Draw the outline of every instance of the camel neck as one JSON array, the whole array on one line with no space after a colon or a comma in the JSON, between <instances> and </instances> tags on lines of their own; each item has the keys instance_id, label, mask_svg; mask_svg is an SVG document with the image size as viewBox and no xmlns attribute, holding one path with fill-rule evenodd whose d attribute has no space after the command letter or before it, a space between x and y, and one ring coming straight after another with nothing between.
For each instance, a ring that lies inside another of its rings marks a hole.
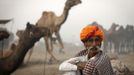
<instances>
[{"instance_id":1,"label":"camel neck","mask_svg":"<svg viewBox=\"0 0 134 75\"><path fill-rule=\"evenodd\" d=\"M71 7L65 6L62 14L59 18L59 22L60 20L59 25L60 27L66 20L67 19L70 8Z\"/></svg>"}]
</instances>

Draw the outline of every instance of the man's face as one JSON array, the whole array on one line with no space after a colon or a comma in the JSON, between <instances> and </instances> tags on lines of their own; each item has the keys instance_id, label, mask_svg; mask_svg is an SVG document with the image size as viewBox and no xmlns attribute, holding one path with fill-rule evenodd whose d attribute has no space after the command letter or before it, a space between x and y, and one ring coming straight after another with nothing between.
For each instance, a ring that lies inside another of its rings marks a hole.
<instances>
[{"instance_id":1,"label":"man's face","mask_svg":"<svg viewBox=\"0 0 134 75\"><path fill-rule=\"evenodd\" d=\"M95 36L90 38L89 37L88 41L84 42L84 47L85 45L86 49L92 49L90 48L95 49L99 47L100 49L101 45L101 39L98 37Z\"/></svg>"}]
</instances>

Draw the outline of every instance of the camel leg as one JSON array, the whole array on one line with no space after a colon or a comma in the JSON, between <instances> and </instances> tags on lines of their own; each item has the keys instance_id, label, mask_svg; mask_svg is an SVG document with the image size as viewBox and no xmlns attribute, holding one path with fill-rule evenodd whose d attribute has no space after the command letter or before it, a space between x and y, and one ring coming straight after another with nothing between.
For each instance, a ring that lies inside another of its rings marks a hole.
<instances>
[{"instance_id":1,"label":"camel leg","mask_svg":"<svg viewBox=\"0 0 134 75\"><path fill-rule=\"evenodd\" d=\"M64 53L63 48L64 48L62 40L60 36L59 32L56 32L55 34L60 45L60 50L59 51L60 53Z\"/></svg>"},{"instance_id":2,"label":"camel leg","mask_svg":"<svg viewBox=\"0 0 134 75\"><path fill-rule=\"evenodd\" d=\"M46 35L46 37L44 37L46 47L46 51L50 54L51 58L52 58L56 61L58 61L54 55L53 55L52 51L49 46L49 39Z\"/></svg>"},{"instance_id":3,"label":"camel leg","mask_svg":"<svg viewBox=\"0 0 134 75\"><path fill-rule=\"evenodd\" d=\"M53 41L51 36L50 41L50 51L53 52ZM54 61L54 62L58 62L57 58L56 60L51 56L49 61L50 63Z\"/></svg>"}]
</instances>

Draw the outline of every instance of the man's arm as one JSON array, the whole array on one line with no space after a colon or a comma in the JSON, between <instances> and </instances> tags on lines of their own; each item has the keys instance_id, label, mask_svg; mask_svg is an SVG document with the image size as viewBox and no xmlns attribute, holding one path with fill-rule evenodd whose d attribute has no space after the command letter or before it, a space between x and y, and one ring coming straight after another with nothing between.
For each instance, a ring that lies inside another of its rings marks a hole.
<instances>
[{"instance_id":1,"label":"man's arm","mask_svg":"<svg viewBox=\"0 0 134 75\"><path fill-rule=\"evenodd\" d=\"M76 63L77 68L81 70L83 70L86 64L86 62L78 62L80 63Z\"/></svg>"},{"instance_id":2,"label":"man's arm","mask_svg":"<svg viewBox=\"0 0 134 75\"><path fill-rule=\"evenodd\" d=\"M75 64L72 64L72 63L75 63L75 61L77 60L77 58L71 58L70 59L63 62L60 65L59 68L60 71L76 71L77 70L77 66ZM73 62L71 63L71 62Z\"/></svg>"},{"instance_id":3,"label":"man's arm","mask_svg":"<svg viewBox=\"0 0 134 75\"><path fill-rule=\"evenodd\" d=\"M76 58L71 58L68 60L67 60L60 64L59 69L61 71L76 71L76 70L84 68L85 64L85 60L84 62L83 57L74 57Z\"/></svg>"},{"instance_id":4,"label":"man's arm","mask_svg":"<svg viewBox=\"0 0 134 75\"><path fill-rule=\"evenodd\" d=\"M86 75L92 75L93 71L94 69L95 71L95 68L94 64L95 63L87 62L83 70L83 74Z\"/></svg>"}]
</instances>

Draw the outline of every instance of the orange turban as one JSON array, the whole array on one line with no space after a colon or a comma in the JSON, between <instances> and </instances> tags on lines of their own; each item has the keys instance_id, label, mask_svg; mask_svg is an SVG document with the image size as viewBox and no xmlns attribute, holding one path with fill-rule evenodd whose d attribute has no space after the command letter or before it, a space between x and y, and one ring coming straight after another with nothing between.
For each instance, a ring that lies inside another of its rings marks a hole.
<instances>
[{"instance_id":1,"label":"orange turban","mask_svg":"<svg viewBox=\"0 0 134 75\"><path fill-rule=\"evenodd\" d=\"M102 40L104 39L104 33L103 32L98 26L94 25L89 25L85 27L84 27L81 32L80 35L81 42L82 41L89 39L90 37L97 36Z\"/></svg>"}]
</instances>

